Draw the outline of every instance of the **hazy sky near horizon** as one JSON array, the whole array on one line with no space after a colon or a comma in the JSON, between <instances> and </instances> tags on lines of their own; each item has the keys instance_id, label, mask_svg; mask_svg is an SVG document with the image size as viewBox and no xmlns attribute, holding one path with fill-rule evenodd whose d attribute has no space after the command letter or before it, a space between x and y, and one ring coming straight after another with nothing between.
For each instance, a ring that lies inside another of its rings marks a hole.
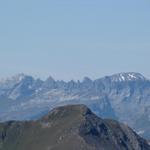
<instances>
[{"instance_id":1,"label":"hazy sky near horizon","mask_svg":"<svg viewBox=\"0 0 150 150\"><path fill-rule=\"evenodd\" d=\"M50 75L57 79L62 79L66 80L75 79L82 79L85 75L95 79L103 76L121 72L139 72L149 78L150 78L150 72L149 68L150 62L150 0L128 0L124 1L120 0L58 0L54 1L50 0L26 0L22 1L18 0L6 0L0 2L0 77L10 76L22 72L26 74L30 74L38 77L45 78Z\"/></svg>"}]
</instances>

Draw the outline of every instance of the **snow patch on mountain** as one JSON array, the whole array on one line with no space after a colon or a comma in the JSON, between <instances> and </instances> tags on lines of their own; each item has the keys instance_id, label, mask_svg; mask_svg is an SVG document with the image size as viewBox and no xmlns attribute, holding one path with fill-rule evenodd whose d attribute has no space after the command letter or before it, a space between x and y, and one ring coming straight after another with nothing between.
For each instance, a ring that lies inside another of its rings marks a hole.
<instances>
[{"instance_id":1,"label":"snow patch on mountain","mask_svg":"<svg viewBox=\"0 0 150 150\"><path fill-rule=\"evenodd\" d=\"M130 72L128 73L123 73L115 74L110 77L113 82L118 82L118 81L122 82L129 81L142 80L146 80L146 78L142 75L139 73Z\"/></svg>"}]
</instances>

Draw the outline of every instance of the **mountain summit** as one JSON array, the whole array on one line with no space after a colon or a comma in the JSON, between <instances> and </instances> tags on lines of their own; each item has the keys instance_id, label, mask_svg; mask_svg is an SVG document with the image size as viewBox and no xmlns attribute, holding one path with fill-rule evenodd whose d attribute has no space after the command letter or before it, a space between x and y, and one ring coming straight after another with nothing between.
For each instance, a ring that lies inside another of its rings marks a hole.
<instances>
[{"instance_id":1,"label":"mountain summit","mask_svg":"<svg viewBox=\"0 0 150 150\"><path fill-rule=\"evenodd\" d=\"M130 81L143 80L147 80L144 76L139 73L131 72L127 72L129 73L123 73L115 74L111 76L110 75L111 80L116 82L120 81L121 82Z\"/></svg>"},{"instance_id":2,"label":"mountain summit","mask_svg":"<svg viewBox=\"0 0 150 150\"><path fill-rule=\"evenodd\" d=\"M36 121L22 122L8 122L0 124L0 150L28 150L26 149L33 150L111 150L150 150L150 146L148 145L147 141L138 136L138 135L127 126L112 120L108 120L102 119L98 117L89 110L86 106L82 105L71 105L69 106L65 106L57 108L53 110L47 115L40 119Z\"/></svg>"},{"instance_id":3,"label":"mountain summit","mask_svg":"<svg viewBox=\"0 0 150 150\"><path fill-rule=\"evenodd\" d=\"M81 81L76 81L78 82L72 80L67 82L55 80L50 76L47 80L43 81L39 79L35 79L31 76L23 75L22 74L8 79L3 82L0 82L0 121L19 120L31 120L39 118L54 108L60 106L67 104L83 104L87 106L95 113L99 116L106 118L111 118L122 122L127 124L135 130L139 134L148 139L150 139L150 88L150 80L147 79L139 73L129 72L127 73L121 73L101 78L95 80L91 80L90 78L86 77Z\"/></svg>"}]
</instances>

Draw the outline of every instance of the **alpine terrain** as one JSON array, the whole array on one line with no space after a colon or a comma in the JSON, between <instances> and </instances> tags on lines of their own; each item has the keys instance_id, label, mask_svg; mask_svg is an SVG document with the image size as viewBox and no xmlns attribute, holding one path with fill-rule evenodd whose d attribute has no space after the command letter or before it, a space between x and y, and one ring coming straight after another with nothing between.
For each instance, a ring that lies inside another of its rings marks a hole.
<instances>
[{"instance_id":1,"label":"alpine terrain","mask_svg":"<svg viewBox=\"0 0 150 150\"><path fill-rule=\"evenodd\" d=\"M102 78L95 80L85 77L83 81L71 81L67 82L63 81L57 81L50 77L47 80L43 81L39 79L34 79L33 77L22 74L17 75L13 77L6 79L0 81L0 120L1 122L13 120L19 120L17 121L28 120L35 120L48 113L52 109L58 106L62 106L68 104L84 104L90 108L94 113L101 117L106 118L111 118L117 120L126 124L133 128L137 133L145 138L150 139L150 80L146 78L142 75L138 73L130 72L128 73L121 73L110 76L106 76ZM7 122L6 126L19 126L24 127L24 125L11 123L9 125ZM26 123L24 123L26 129Z\"/></svg>"},{"instance_id":2,"label":"alpine terrain","mask_svg":"<svg viewBox=\"0 0 150 150\"><path fill-rule=\"evenodd\" d=\"M150 150L150 146L148 145L147 141L143 139L139 136L126 125L117 122L112 120L102 119L98 117L89 110L86 106L82 105L72 105L70 106L66 106L53 109L52 111L40 119L36 121L26 121L20 122L16 121L11 121L0 124L0 150L111 150Z\"/></svg>"}]
</instances>

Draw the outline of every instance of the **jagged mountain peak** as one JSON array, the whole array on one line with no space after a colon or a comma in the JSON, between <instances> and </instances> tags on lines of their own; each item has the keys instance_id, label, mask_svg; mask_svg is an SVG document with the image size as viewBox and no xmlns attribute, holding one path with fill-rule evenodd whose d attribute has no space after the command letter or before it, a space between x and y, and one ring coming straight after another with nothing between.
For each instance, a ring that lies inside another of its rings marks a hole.
<instances>
[{"instance_id":1,"label":"jagged mountain peak","mask_svg":"<svg viewBox=\"0 0 150 150\"><path fill-rule=\"evenodd\" d=\"M20 74L10 78L6 82L2 84L0 82L0 121L15 120L24 120L28 119L37 118L43 114L48 111L48 107L54 108L57 106L61 106L65 104L85 104L94 111L97 115L108 118L114 118L127 123L143 136L149 139L150 135L150 124L149 119L150 109L150 80L146 79L142 74L131 72L126 73L121 73L110 76L103 77L96 80L92 80L86 77L83 81L64 81L54 80L51 76L48 81L33 78L32 76L28 76L23 74Z\"/></svg>"},{"instance_id":2,"label":"jagged mountain peak","mask_svg":"<svg viewBox=\"0 0 150 150\"><path fill-rule=\"evenodd\" d=\"M84 77L83 82L91 82L92 80L88 77Z\"/></svg>"},{"instance_id":3,"label":"jagged mountain peak","mask_svg":"<svg viewBox=\"0 0 150 150\"><path fill-rule=\"evenodd\" d=\"M46 80L45 82L55 82L55 79L51 76L49 76Z\"/></svg>"},{"instance_id":4,"label":"jagged mountain peak","mask_svg":"<svg viewBox=\"0 0 150 150\"><path fill-rule=\"evenodd\" d=\"M134 72L121 72L123 73L119 73L108 76L103 77L105 78L101 78L99 79L104 79L106 78L112 81L118 82L118 81L120 82L125 81L129 81L144 80L149 80L142 75L142 74ZM0 84L3 84L11 82L18 82L18 83L22 81L27 78L31 78L33 79L35 78L29 75L27 75L23 73L18 73L20 74L17 74L11 77L1 79L0 82ZM53 83L57 81L51 76L50 76L44 81L42 82L49 83ZM84 83L90 83L94 81L88 77L84 77L82 81L83 82ZM72 80L69 82L74 82L75 84L77 82L76 81ZM78 81L77 83L79 82L81 82L81 81ZM67 83L64 81L63 81L63 82Z\"/></svg>"}]
</instances>

